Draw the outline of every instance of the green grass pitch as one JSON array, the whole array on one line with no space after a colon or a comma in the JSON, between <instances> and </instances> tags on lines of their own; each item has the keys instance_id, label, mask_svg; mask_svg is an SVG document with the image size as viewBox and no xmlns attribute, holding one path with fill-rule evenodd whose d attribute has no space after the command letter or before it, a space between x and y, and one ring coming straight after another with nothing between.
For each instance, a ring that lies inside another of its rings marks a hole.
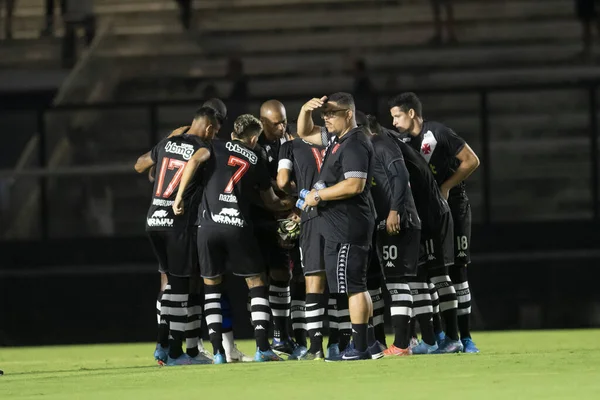
<instances>
[{"instance_id":1,"label":"green grass pitch","mask_svg":"<svg viewBox=\"0 0 600 400\"><path fill-rule=\"evenodd\" d=\"M23 399L108 399L115 400L138 399L275 399L369 399L441 399L501 399L505 400L528 399L600 399L600 330L583 330L578 331L555 331L476 333L475 340L483 353L474 355L417 356L402 358L340 363L305 362L260 363L175 367L157 367L152 357L154 344L102 345L0 349L0 367L6 374L0 377L0 400ZM248 354L252 353L254 343L244 340L237 345Z\"/></svg>"}]
</instances>

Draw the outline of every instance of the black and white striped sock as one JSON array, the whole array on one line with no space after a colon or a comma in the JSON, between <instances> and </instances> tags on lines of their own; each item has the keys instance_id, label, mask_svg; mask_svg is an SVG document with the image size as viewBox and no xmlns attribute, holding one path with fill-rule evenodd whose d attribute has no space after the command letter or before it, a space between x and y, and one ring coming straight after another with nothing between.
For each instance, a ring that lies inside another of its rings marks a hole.
<instances>
[{"instance_id":1,"label":"black and white striped sock","mask_svg":"<svg viewBox=\"0 0 600 400\"><path fill-rule=\"evenodd\" d=\"M468 279L467 278L467 267L463 265L455 265L450 268L451 276L458 299L458 308L457 312L460 335L462 339L471 338L470 325L471 303L471 296Z\"/></svg>"},{"instance_id":2,"label":"black and white striped sock","mask_svg":"<svg viewBox=\"0 0 600 400\"><path fill-rule=\"evenodd\" d=\"M189 295L188 308L187 307L188 316L185 333L186 347L186 352L190 357L195 357L200 353L198 348L200 337L202 334L202 319L203 297L202 295L194 293Z\"/></svg>"},{"instance_id":3,"label":"black and white striped sock","mask_svg":"<svg viewBox=\"0 0 600 400\"><path fill-rule=\"evenodd\" d=\"M409 285L402 279L397 280L393 279L388 279L387 287L391 297L391 301L390 312L395 335L394 344L397 347L401 349L406 349L409 345L409 323L411 316L413 301Z\"/></svg>"},{"instance_id":4,"label":"black and white striped sock","mask_svg":"<svg viewBox=\"0 0 600 400\"><path fill-rule=\"evenodd\" d=\"M449 276L447 275L436 275L431 277L430 280L435 286L437 293L439 296L439 305L440 311L444 320L446 331L445 329L446 336L453 340L458 340L458 328L457 311L458 303L455 289Z\"/></svg>"},{"instance_id":5,"label":"black and white striped sock","mask_svg":"<svg viewBox=\"0 0 600 400\"><path fill-rule=\"evenodd\" d=\"M383 297L381 288L378 288L374 290L369 290L369 294L371 298L373 305L373 326L375 338L379 342L387 347L386 340L384 324L385 302Z\"/></svg>"},{"instance_id":6,"label":"black and white striped sock","mask_svg":"<svg viewBox=\"0 0 600 400\"><path fill-rule=\"evenodd\" d=\"M306 295L306 315L307 327L310 338L311 345L310 346L309 352L315 354L323 349L323 340L324 326L325 310L328 300L328 296L325 294L310 293Z\"/></svg>"},{"instance_id":7,"label":"black and white striped sock","mask_svg":"<svg viewBox=\"0 0 600 400\"><path fill-rule=\"evenodd\" d=\"M164 348L168 347L169 335L168 315L162 314L162 298L165 291L160 291L157 298L157 304L156 302L157 311L158 333L157 342ZM169 289L170 291L170 286L166 286L165 290Z\"/></svg>"},{"instance_id":8,"label":"black and white striped sock","mask_svg":"<svg viewBox=\"0 0 600 400\"><path fill-rule=\"evenodd\" d=\"M412 313L413 319L419 322L422 338L425 343L429 345L435 345L435 338L432 320L433 308L428 283L421 281L410 281L409 285L413 299L413 304Z\"/></svg>"},{"instance_id":9,"label":"black and white striped sock","mask_svg":"<svg viewBox=\"0 0 600 400\"><path fill-rule=\"evenodd\" d=\"M250 289L251 305L251 315L257 347L262 351L270 350L270 346L268 340L269 323L271 317L270 312L271 310L269 300L269 289L265 286L260 286Z\"/></svg>"},{"instance_id":10,"label":"black and white striped sock","mask_svg":"<svg viewBox=\"0 0 600 400\"><path fill-rule=\"evenodd\" d=\"M161 309L166 309L168 317L170 338L169 343L169 357L175 359L181 356L183 353L182 347L184 336L185 327L187 322L187 309L189 297L189 278L175 277L170 275L169 280L170 289L165 291L163 295Z\"/></svg>"},{"instance_id":11,"label":"black and white striped sock","mask_svg":"<svg viewBox=\"0 0 600 400\"><path fill-rule=\"evenodd\" d=\"M336 294L337 307L338 311L339 343L339 348L340 352L345 350L349 344L352 337L352 325L349 310L348 298L346 293L342 293L340 294Z\"/></svg>"},{"instance_id":12,"label":"black and white striped sock","mask_svg":"<svg viewBox=\"0 0 600 400\"><path fill-rule=\"evenodd\" d=\"M337 306L337 300L335 294L330 294L328 300L328 311L327 309L328 319L329 332L328 339L328 347L333 344L339 344L339 320Z\"/></svg>"},{"instance_id":13,"label":"black and white striped sock","mask_svg":"<svg viewBox=\"0 0 600 400\"><path fill-rule=\"evenodd\" d=\"M220 353L225 354L222 343L222 313L221 308L222 284L215 285L205 285L204 306L204 312L210 341L213 346L213 350L214 354Z\"/></svg>"},{"instance_id":14,"label":"black and white striped sock","mask_svg":"<svg viewBox=\"0 0 600 400\"><path fill-rule=\"evenodd\" d=\"M432 301L433 313L432 320L435 334L438 335L443 332L442 322L440 313L439 302L439 298L438 293L434 285L429 281L428 285Z\"/></svg>"},{"instance_id":15,"label":"black and white striped sock","mask_svg":"<svg viewBox=\"0 0 600 400\"><path fill-rule=\"evenodd\" d=\"M289 337L288 322L290 318L291 308L291 304L290 287L288 282L278 281L272 281L269 287L269 301L273 317L274 333L273 335L275 340L287 340Z\"/></svg>"},{"instance_id":16,"label":"black and white striped sock","mask_svg":"<svg viewBox=\"0 0 600 400\"><path fill-rule=\"evenodd\" d=\"M291 305L291 322L295 340L298 345L306 347L307 345L307 321L305 313L306 312L305 289L305 285L303 281L301 282L295 282L293 286Z\"/></svg>"}]
</instances>

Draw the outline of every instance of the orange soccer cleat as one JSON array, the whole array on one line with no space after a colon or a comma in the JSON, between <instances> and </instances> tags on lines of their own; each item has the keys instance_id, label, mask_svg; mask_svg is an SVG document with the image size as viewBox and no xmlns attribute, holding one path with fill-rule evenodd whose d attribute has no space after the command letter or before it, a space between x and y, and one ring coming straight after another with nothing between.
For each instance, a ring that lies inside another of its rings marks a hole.
<instances>
[{"instance_id":1,"label":"orange soccer cleat","mask_svg":"<svg viewBox=\"0 0 600 400\"><path fill-rule=\"evenodd\" d=\"M408 356L412 355L412 352L410 348L402 349L392 344L389 348L384 351L384 356L388 357L389 356Z\"/></svg>"}]
</instances>

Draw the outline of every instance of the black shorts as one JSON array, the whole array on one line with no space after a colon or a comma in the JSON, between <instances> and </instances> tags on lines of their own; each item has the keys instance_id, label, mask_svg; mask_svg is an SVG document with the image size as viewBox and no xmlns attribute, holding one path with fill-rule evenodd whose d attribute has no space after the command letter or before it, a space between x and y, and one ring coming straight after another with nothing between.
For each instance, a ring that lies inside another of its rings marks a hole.
<instances>
[{"instance_id":1,"label":"black shorts","mask_svg":"<svg viewBox=\"0 0 600 400\"><path fill-rule=\"evenodd\" d=\"M282 248L279 244L279 235L276 227L273 229L267 229L259 227L255 227L254 232L256 240L258 243L258 248L261 254L265 264L267 272L275 270L284 270L289 271L290 267L290 263L289 250Z\"/></svg>"},{"instance_id":2,"label":"black shorts","mask_svg":"<svg viewBox=\"0 0 600 400\"><path fill-rule=\"evenodd\" d=\"M458 196L449 198L449 205L451 210L454 227L454 247L455 257L454 264L461 265L468 265L471 261L470 253L471 233L471 227L472 219L470 202L466 196Z\"/></svg>"},{"instance_id":3,"label":"black shorts","mask_svg":"<svg viewBox=\"0 0 600 400\"><path fill-rule=\"evenodd\" d=\"M147 232L154 252L159 262L159 272L180 277L189 277L198 271L198 261L196 249L196 232L195 227L185 230L151 231Z\"/></svg>"},{"instance_id":4,"label":"black shorts","mask_svg":"<svg viewBox=\"0 0 600 400\"><path fill-rule=\"evenodd\" d=\"M377 249L377 231L375 231L372 236L372 241L371 246L369 252L369 257L367 271L367 286L368 290L375 290L382 287L384 280L383 272L381 266L378 256Z\"/></svg>"},{"instance_id":5,"label":"black shorts","mask_svg":"<svg viewBox=\"0 0 600 400\"><path fill-rule=\"evenodd\" d=\"M293 248L289 250L290 264L290 268L292 272L292 276L299 277L303 277L303 272L301 262L301 255L300 251L299 242L296 242Z\"/></svg>"},{"instance_id":6,"label":"black shorts","mask_svg":"<svg viewBox=\"0 0 600 400\"><path fill-rule=\"evenodd\" d=\"M205 278L215 278L224 275L228 270L235 275L246 277L258 275L265 272L265 266L255 238L252 229L221 226L214 224L198 226L197 241L201 276Z\"/></svg>"},{"instance_id":7,"label":"black shorts","mask_svg":"<svg viewBox=\"0 0 600 400\"><path fill-rule=\"evenodd\" d=\"M423 231L421 235L421 243L419 255L419 267L426 270L437 269L447 270L448 266L454 264L454 247L453 237L454 227L451 213L448 212L442 215L440 223L436 232Z\"/></svg>"},{"instance_id":8,"label":"black shorts","mask_svg":"<svg viewBox=\"0 0 600 400\"><path fill-rule=\"evenodd\" d=\"M324 239L324 261L330 293L344 293L353 294L367 291L367 268L369 260L370 245L364 245L346 244L334 242Z\"/></svg>"},{"instance_id":9,"label":"black shorts","mask_svg":"<svg viewBox=\"0 0 600 400\"><path fill-rule=\"evenodd\" d=\"M323 238L320 233L319 226L319 222L318 217L302 222L299 243L302 268L304 275L308 275L325 271L323 255Z\"/></svg>"},{"instance_id":10,"label":"black shorts","mask_svg":"<svg viewBox=\"0 0 600 400\"><path fill-rule=\"evenodd\" d=\"M379 261L385 277L389 277L400 278L409 276L413 277L417 275L417 267L419 258L421 231L416 229L402 229L398 235L389 235L385 229L377 231L377 252Z\"/></svg>"}]
</instances>

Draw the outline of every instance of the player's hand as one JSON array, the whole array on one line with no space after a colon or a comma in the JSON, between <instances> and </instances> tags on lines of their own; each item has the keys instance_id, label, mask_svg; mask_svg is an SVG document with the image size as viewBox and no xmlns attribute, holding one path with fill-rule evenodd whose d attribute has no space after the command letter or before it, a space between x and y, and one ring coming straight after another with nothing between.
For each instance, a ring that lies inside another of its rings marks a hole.
<instances>
[{"instance_id":1,"label":"player's hand","mask_svg":"<svg viewBox=\"0 0 600 400\"><path fill-rule=\"evenodd\" d=\"M314 98L305 103L302 108L304 111L308 111L312 112L316 109L323 107L323 106L327 100L327 96L324 96L320 98Z\"/></svg>"},{"instance_id":2,"label":"player's hand","mask_svg":"<svg viewBox=\"0 0 600 400\"><path fill-rule=\"evenodd\" d=\"M318 205L319 201L318 202L315 198L317 191L314 189L313 188L305 198L305 207L308 206L314 207Z\"/></svg>"},{"instance_id":3,"label":"player's hand","mask_svg":"<svg viewBox=\"0 0 600 400\"><path fill-rule=\"evenodd\" d=\"M148 178L150 183L154 183L155 179L156 165L153 165L149 170L148 174Z\"/></svg>"},{"instance_id":4,"label":"player's hand","mask_svg":"<svg viewBox=\"0 0 600 400\"><path fill-rule=\"evenodd\" d=\"M190 126L182 126L172 131L172 132L168 137L178 136L179 135L183 134L189 127Z\"/></svg>"},{"instance_id":5,"label":"player's hand","mask_svg":"<svg viewBox=\"0 0 600 400\"><path fill-rule=\"evenodd\" d=\"M447 200L448 200L449 196L449 192L451 188L447 187L443 184L440 187L441 193L444 199Z\"/></svg>"},{"instance_id":6,"label":"player's hand","mask_svg":"<svg viewBox=\"0 0 600 400\"><path fill-rule=\"evenodd\" d=\"M172 207L175 215L182 215L184 212L184 203L182 198L178 197L177 197L174 202L174 203Z\"/></svg>"},{"instance_id":7,"label":"player's hand","mask_svg":"<svg viewBox=\"0 0 600 400\"><path fill-rule=\"evenodd\" d=\"M292 211L286 218L294 222L299 223L301 222L301 217L296 213Z\"/></svg>"},{"instance_id":8,"label":"player's hand","mask_svg":"<svg viewBox=\"0 0 600 400\"><path fill-rule=\"evenodd\" d=\"M391 210L388 215L386 222L386 226L387 232L390 235L394 235L399 234L401 229L400 224L400 217L397 211Z\"/></svg>"}]
</instances>

